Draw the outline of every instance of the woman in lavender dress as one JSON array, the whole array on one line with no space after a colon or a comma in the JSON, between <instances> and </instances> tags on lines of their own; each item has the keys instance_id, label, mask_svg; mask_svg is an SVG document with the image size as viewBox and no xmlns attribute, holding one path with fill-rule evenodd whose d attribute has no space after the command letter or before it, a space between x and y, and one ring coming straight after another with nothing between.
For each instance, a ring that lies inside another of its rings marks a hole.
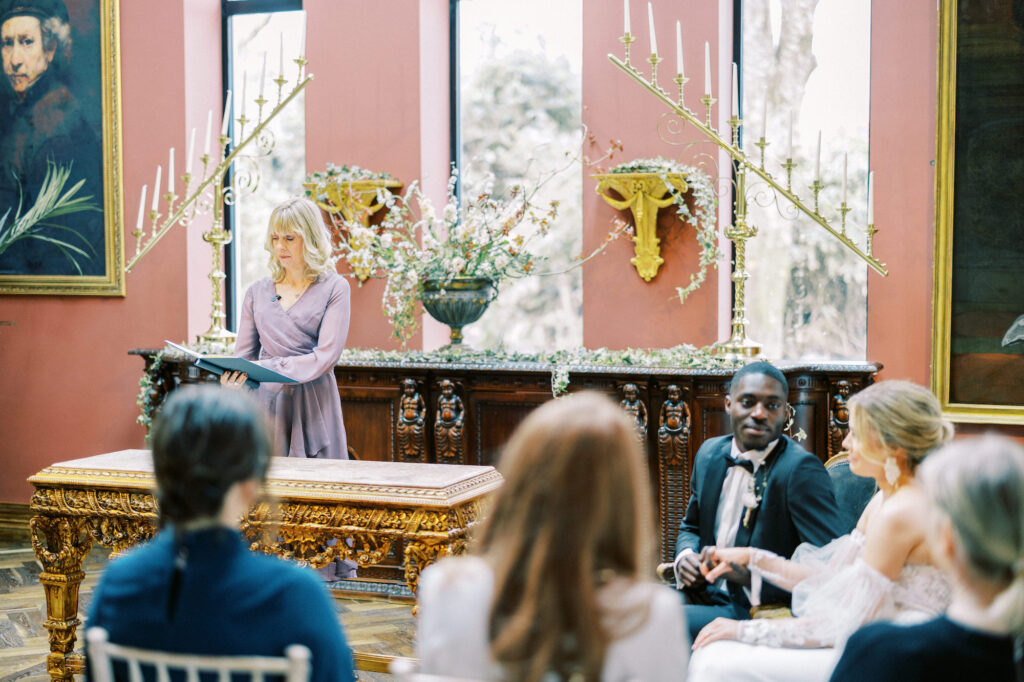
<instances>
[{"instance_id":1,"label":"woman in lavender dress","mask_svg":"<svg viewBox=\"0 0 1024 682\"><path fill-rule=\"evenodd\" d=\"M256 395L272 419L276 455L331 459L348 459L347 445L337 385L333 370L345 344L350 320L350 287L346 280L332 270L330 238L318 208L307 198L292 198L276 207L270 217L265 246L270 255L271 275L251 285L244 298L235 351L237 355L297 380L296 384L262 383ZM244 385L245 374L231 373L221 376L224 385Z\"/></svg>"}]
</instances>

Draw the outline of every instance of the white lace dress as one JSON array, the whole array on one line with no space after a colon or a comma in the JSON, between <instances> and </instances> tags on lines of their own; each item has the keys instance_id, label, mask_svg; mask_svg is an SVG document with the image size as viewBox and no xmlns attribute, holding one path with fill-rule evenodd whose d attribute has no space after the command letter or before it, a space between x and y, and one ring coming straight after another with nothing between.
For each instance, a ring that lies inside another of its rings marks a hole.
<instances>
[{"instance_id":1,"label":"white lace dress","mask_svg":"<svg viewBox=\"0 0 1024 682\"><path fill-rule=\"evenodd\" d=\"M805 544L797 549L790 563L774 572L767 567L776 556L756 549L751 561L751 579L752 604L758 599L761 581L766 580L791 591L793 618L751 620L740 623L739 640L715 642L697 651L691 659L690 680L697 682L793 680L827 680L848 637L864 624L882 619L908 625L929 619L944 611L949 602L950 588L946 577L936 568L925 565L905 565L894 582L861 560L864 535L856 530L820 548Z\"/></svg>"}]
</instances>

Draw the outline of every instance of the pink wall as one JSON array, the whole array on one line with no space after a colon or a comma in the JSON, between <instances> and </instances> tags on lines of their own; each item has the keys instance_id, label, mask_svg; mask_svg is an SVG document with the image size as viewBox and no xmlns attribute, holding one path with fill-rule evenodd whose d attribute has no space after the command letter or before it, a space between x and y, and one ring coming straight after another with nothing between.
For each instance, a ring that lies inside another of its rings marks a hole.
<instances>
[{"instance_id":1,"label":"pink wall","mask_svg":"<svg viewBox=\"0 0 1024 682\"><path fill-rule=\"evenodd\" d=\"M667 208L659 220L662 256L666 261L655 278L645 283L630 263L634 245L624 239L611 245L605 254L583 267L584 345L591 348L668 347L685 342L701 346L717 341L718 284L715 270L709 271L707 282L681 306L675 298L676 285L688 282L690 274L696 271L698 250L691 228L682 229ZM608 60L609 53L622 57L623 10L620 2L583 3L583 121L599 144L586 150L589 156L599 156L609 139L621 140L625 149L612 160L613 164L639 157L663 156L693 163L659 137L658 125L666 108ZM661 1L654 4L661 54L670 55L660 66L659 83L674 93L674 20L683 20L684 60L691 72L687 101L695 109L701 92L704 40L710 40L712 53L730 62L731 45L723 47L719 38L719 2L688 0ZM589 177L592 169L585 176L583 186L584 252L590 252L604 237L616 216L633 219L609 207L595 191L596 181ZM631 32L639 38L632 44L631 61L649 75L649 65L643 61L649 54L645 3L633 2L631 6ZM689 131L678 139L689 141L701 139ZM699 145L696 150L706 153L714 151L710 145ZM713 78L719 78L718 59L714 59Z\"/></svg>"},{"instance_id":2,"label":"pink wall","mask_svg":"<svg viewBox=\"0 0 1024 682\"><path fill-rule=\"evenodd\" d=\"M916 0L909 2L874 2L872 8L871 85L871 166L875 173L876 194L875 207L876 228L875 253L889 267L890 275L884 279L871 272L868 278L868 359L885 364L883 378L902 378L928 385L930 377L934 208L934 167L936 130L938 18L934 1Z\"/></svg>"},{"instance_id":3,"label":"pink wall","mask_svg":"<svg viewBox=\"0 0 1024 682\"><path fill-rule=\"evenodd\" d=\"M360 166L389 173L407 185L420 177L434 200L443 198L448 165L447 0L426 0L416 3L394 0L366 3L306 0L309 71L317 76L306 92L306 148L307 170L323 169L327 162ZM399 348L391 338L391 326L381 310L382 281L370 281L352 290L352 321L347 346ZM421 331L408 344L410 348L422 347ZM359 27L347 31L338 27Z\"/></svg>"}]
</instances>

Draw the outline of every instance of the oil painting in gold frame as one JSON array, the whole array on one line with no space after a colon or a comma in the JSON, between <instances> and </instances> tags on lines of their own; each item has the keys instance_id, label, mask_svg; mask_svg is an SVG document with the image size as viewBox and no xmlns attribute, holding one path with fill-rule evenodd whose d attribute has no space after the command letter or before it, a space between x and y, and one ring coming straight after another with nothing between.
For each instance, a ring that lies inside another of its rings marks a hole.
<instances>
[{"instance_id":1,"label":"oil painting in gold frame","mask_svg":"<svg viewBox=\"0 0 1024 682\"><path fill-rule=\"evenodd\" d=\"M119 0L27 0L17 3L0 18L0 44L4 49L4 70L0 90L0 111L6 119L0 134L0 217L10 209L6 222L0 222L0 233L12 227L14 217L42 204L37 202L47 174L60 169L68 173L65 192L81 181L76 197L90 197L87 208L36 224L38 237L17 240L0 255L0 294L125 296L122 202L122 170L119 29ZM33 40L41 34L42 58L30 59Z\"/></svg>"},{"instance_id":2,"label":"oil painting in gold frame","mask_svg":"<svg viewBox=\"0 0 1024 682\"><path fill-rule=\"evenodd\" d=\"M1013 0L991 0L984 3L940 0L935 251L933 315L932 384L948 417L957 422L1024 424L1024 213L1020 209L1024 184L1024 100L1024 6Z\"/></svg>"}]
</instances>

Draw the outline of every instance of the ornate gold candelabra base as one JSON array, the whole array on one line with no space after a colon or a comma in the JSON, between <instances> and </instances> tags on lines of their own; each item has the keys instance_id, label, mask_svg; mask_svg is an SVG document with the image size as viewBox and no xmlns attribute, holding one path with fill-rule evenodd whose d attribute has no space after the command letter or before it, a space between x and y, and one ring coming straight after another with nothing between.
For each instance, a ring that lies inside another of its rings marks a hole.
<instances>
[{"instance_id":1,"label":"ornate gold candelabra base","mask_svg":"<svg viewBox=\"0 0 1024 682\"><path fill-rule=\"evenodd\" d=\"M209 276L212 286L211 326L206 332L198 336L197 340L207 353L229 353L233 348L236 335L225 328L225 314L221 294L224 281L226 277L222 267L222 259L223 247L232 241L232 233L223 229L222 215L216 210L213 229L203 234L203 239L211 245L212 255L212 267Z\"/></svg>"},{"instance_id":2,"label":"ornate gold candelabra base","mask_svg":"<svg viewBox=\"0 0 1024 682\"><path fill-rule=\"evenodd\" d=\"M630 210L633 216L636 229L634 248L635 255L630 261L644 280L649 281L655 276L664 260L660 255L660 241L656 235L658 210L674 203L676 194L687 192L688 186L684 177L678 173L669 173L664 176L654 173L610 173L591 176L599 180L596 190L609 205L619 210ZM616 199L606 193L609 188L621 196L622 200Z\"/></svg>"}]
</instances>

